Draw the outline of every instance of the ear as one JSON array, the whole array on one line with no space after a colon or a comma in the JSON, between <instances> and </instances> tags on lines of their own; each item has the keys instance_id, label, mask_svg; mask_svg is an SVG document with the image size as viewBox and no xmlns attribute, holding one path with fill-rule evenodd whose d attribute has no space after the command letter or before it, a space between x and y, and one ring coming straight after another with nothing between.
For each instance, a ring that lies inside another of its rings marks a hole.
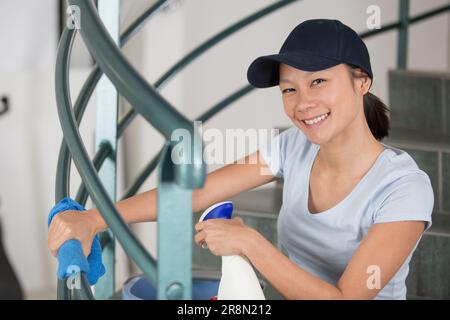
<instances>
[{"instance_id":1,"label":"ear","mask_svg":"<svg viewBox=\"0 0 450 320\"><path fill-rule=\"evenodd\" d=\"M353 81L355 91L359 93L363 96L368 93L370 88L372 84L372 79L360 68L353 69L349 66L347 66L348 69L350 73L350 76Z\"/></svg>"},{"instance_id":2,"label":"ear","mask_svg":"<svg viewBox=\"0 0 450 320\"><path fill-rule=\"evenodd\" d=\"M357 90L362 94L360 95L364 95L368 93L372 83L372 81L369 76L364 76L357 79Z\"/></svg>"}]
</instances>

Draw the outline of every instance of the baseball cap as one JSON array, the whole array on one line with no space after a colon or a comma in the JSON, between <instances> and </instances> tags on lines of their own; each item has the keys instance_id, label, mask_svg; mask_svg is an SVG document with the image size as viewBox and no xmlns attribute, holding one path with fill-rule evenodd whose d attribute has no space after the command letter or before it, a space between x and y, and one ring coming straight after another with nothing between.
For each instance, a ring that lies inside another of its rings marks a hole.
<instances>
[{"instance_id":1,"label":"baseball cap","mask_svg":"<svg viewBox=\"0 0 450 320\"><path fill-rule=\"evenodd\" d=\"M258 88L265 88L274 86L279 84L279 64L283 63L304 71L317 71L333 67L339 64L343 63L359 67L373 80L369 54L366 45L355 31L338 20L322 19L313 19L304 21L295 27L290 33L283 44L278 54L267 55L259 57L252 62L247 71L247 77L250 84Z\"/></svg>"}]
</instances>

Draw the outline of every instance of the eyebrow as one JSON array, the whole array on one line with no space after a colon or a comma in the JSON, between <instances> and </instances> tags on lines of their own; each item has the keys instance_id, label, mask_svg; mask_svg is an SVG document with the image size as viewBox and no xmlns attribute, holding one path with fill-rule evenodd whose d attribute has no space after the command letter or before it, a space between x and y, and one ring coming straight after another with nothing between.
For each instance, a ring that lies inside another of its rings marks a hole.
<instances>
[{"instance_id":1,"label":"eyebrow","mask_svg":"<svg viewBox=\"0 0 450 320\"><path fill-rule=\"evenodd\" d=\"M279 82L281 83L282 82L289 83L293 83L295 82L285 78L281 78ZM316 71L314 72L308 72L307 76L309 77L318 72L320 71Z\"/></svg>"},{"instance_id":2,"label":"eyebrow","mask_svg":"<svg viewBox=\"0 0 450 320\"><path fill-rule=\"evenodd\" d=\"M283 82L287 83L291 83L293 82L288 79L286 79L282 78L282 80L281 78L279 82L282 83Z\"/></svg>"}]
</instances>

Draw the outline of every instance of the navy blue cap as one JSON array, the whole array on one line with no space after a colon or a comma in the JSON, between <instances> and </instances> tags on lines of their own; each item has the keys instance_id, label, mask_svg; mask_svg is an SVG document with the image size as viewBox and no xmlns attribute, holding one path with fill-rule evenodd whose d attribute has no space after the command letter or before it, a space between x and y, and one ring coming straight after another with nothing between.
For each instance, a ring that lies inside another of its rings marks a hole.
<instances>
[{"instance_id":1,"label":"navy blue cap","mask_svg":"<svg viewBox=\"0 0 450 320\"><path fill-rule=\"evenodd\" d=\"M338 20L316 19L303 21L292 30L283 44L278 54L262 56L253 61L249 67L247 73L248 82L255 87L260 88L272 87L279 84L279 64L283 63L304 71L317 71L329 68L343 63L359 67L366 72L369 77L373 80L369 54L366 46L362 40L355 31Z\"/></svg>"}]
</instances>

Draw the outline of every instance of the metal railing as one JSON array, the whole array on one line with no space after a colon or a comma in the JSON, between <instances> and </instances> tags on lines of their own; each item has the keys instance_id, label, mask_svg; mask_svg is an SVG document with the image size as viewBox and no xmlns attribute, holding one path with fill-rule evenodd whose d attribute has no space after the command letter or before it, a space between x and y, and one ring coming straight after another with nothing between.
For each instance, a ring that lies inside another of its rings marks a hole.
<instances>
[{"instance_id":1,"label":"metal railing","mask_svg":"<svg viewBox=\"0 0 450 320\"><path fill-rule=\"evenodd\" d=\"M166 137L166 143L158 158L161 158L160 184L158 195L158 233L163 236L159 240L160 252L179 252L176 259L191 252L192 233L191 199L191 190L202 186L205 172L202 156L197 143L192 145L192 159L186 159L179 165L174 165L168 156L173 146L169 136L175 129L184 128L194 137L198 134L193 131L193 125L180 114L149 86L122 56L100 22L91 1L68 1L78 7L82 16L80 31L87 46L98 64L87 80L80 93L73 111L70 99L68 79L70 53L75 33L74 29L64 29L58 52L55 84L57 96L58 112L64 135L64 141L61 147L56 182L56 202L69 194L70 160L72 156L86 189L107 223L133 261L142 269L149 280L158 290L158 298L190 298L191 257L182 263L173 263L173 258L164 260L165 254L159 254L157 270L155 261L131 233L114 207L99 179L96 171L113 151L109 143L104 143L94 157L94 163L91 163L81 140L77 127L80 122L91 94L103 71L135 109L120 121L118 128L118 137L122 134L125 127L131 122L137 111ZM177 72L201 54L224 38L250 23L265 15L294 1L280 1L237 23L193 51L167 72L157 84L159 87ZM83 286L79 289L69 290L62 279L58 284L58 299L94 298L83 273L81 279ZM166 1L159 1L126 30L121 37L122 45L144 21L159 10ZM206 120L235 100L249 91L248 85L217 104L200 118ZM171 274L176 274L178 270L170 270L173 265L183 265L188 271L182 273L182 278L171 279ZM181 248L169 244L174 242L168 240L176 234L179 240L181 235L186 234L179 242L183 244ZM84 188L80 188L77 198L83 205L87 198ZM173 195L184 200L175 202L170 200ZM184 227L176 231L177 224ZM183 219L189 222L180 224ZM156 167L157 159L152 166Z\"/></svg>"},{"instance_id":2,"label":"metal railing","mask_svg":"<svg viewBox=\"0 0 450 320\"><path fill-rule=\"evenodd\" d=\"M55 86L59 117L64 135L59 154L55 187L55 203L69 195L70 162L72 158L82 179L75 200L84 206L90 196L110 228L129 256L141 269L152 285L157 288L159 299L191 299L191 271L192 223L191 200L192 190L202 186L205 178L205 169L199 144L191 143L191 158L174 165L170 158L171 149L176 145L169 139L174 130L182 128L201 141L191 122L166 101L158 93L176 74L219 42L257 20L298 0L287 0L279 1L239 21L215 35L190 52L173 66L151 86L142 78L121 54L119 47L124 45L145 23L162 9L168 1L158 1L131 24L120 37L119 46L114 43L98 16L91 0L69 0L70 4L80 7L80 32L87 47L97 63L84 84L73 107L70 97L68 80L71 49L77 29L67 29L63 31L57 55ZM118 90L133 107L117 124L117 140L138 113L163 134L166 140L162 149L141 171L135 181L125 193L122 200L134 195L159 164L158 209L158 262L149 254L131 232L117 211L97 173L105 161L116 152L107 140L101 144L91 162L83 144L78 128L90 98L103 73L108 77ZM407 38L409 25L437 15L450 10L450 4L409 18L409 0L399 0L400 6L399 21L359 35L366 38L395 29L399 29L398 52L398 68L406 68ZM85 274L81 273L81 288L69 289L64 280L58 280L58 299L94 299ZM240 98L253 90L252 86L246 85L216 104L195 120L206 121ZM176 236L178 243L170 241ZM175 196L179 201L170 201Z\"/></svg>"}]
</instances>

